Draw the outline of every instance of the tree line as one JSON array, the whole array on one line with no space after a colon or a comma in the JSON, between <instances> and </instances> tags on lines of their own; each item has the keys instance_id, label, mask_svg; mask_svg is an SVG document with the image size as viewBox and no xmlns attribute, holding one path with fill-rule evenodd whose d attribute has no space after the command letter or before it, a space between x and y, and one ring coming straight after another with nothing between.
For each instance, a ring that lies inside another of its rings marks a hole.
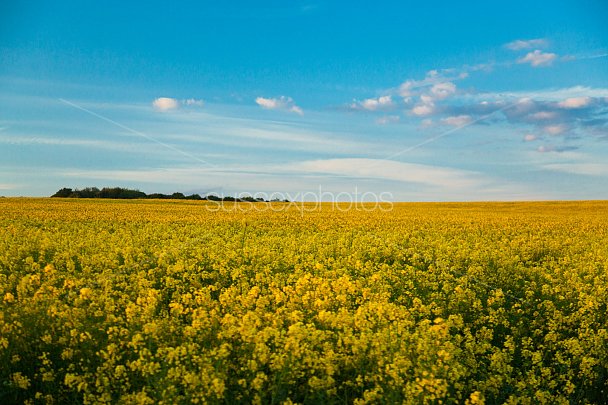
<instances>
[{"instance_id":1,"label":"tree line","mask_svg":"<svg viewBox=\"0 0 608 405\"><path fill-rule=\"evenodd\" d=\"M197 194L185 195L179 192L168 194L157 193L147 194L139 190L117 187L105 187L101 189L94 187L88 187L81 189L62 188L50 197L55 198L96 198L119 199L166 199L189 200L229 201L230 202L269 202L262 198L255 198L251 196L239 197L239 198L228 196L221 197L212 194L204 196ZM271 200L275 202L280 200ZM287 199L283 202L289 202Z\"/></svg>"}]
</instances>

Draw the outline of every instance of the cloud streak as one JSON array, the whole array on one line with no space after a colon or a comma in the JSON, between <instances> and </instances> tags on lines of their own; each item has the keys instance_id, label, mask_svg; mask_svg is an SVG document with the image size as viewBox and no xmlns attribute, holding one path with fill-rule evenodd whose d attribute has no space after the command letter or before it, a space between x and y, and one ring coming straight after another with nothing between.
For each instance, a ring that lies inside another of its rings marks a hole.
<instances>
[{"instance_id":1,"label":"cloud streak","mask_svg":"<svg viewBox=\"0 0 608 405\"><path fill-rule=\"evenodd\" d=\"M332 159L308 161L290 164L286 169L293 172L351 177L356 178L368 178L429 185L430 186L454 189L477 187L481 186L485 181L478 173L455 169L428 165L399 162L395 161L363 158L346 158L344 159Z\"/></svg>"},{"instance_id":2,"label":"cloud streak","mask_svg":"<svg viewBox=\"0 0 608 405\"><path fill-rule=\"evenodd\" d=\"M173 111L178 109L182 106L193 107L202 107L205 103L201 100L192 98L184 100L178 100L174 98L166 97L160 97L153 100L152 105L155 110L162 112Z\"/></svg>"},{"instance_id":3,"label":"cloud streak","mask_svg":"<svg viewBox=\"0 0 608 405\"><path fill-rule=\"evenodd\" d=\"M503 46L510 50L514 51L525 50L535 48L543 48L548 46L548 41L543 38L539 38L535 39L521 40L516 40L508 43Z\"/></svg>"},{"instance_id":4,"label":"cloud streak","mask_svg":"<svg viewBox=\"0 0 608 405\"><path fill-rule=\"evenodd\" d=\"M554 164L547 164L542 167L549 170L572 174L587 176L595 176L608 177L608 164L602 163L558 163Z\"/></svg>"},{"instance_id":5,"label":"cloud streak","mask_svg":"<svg viewBox=\"0 0 608 405\"><path fill-rule=\"evenodd\" d=\"M178 184L194 189L214 189L213 184L222 184L221 189L227 192L295 192L299 195L322 190L341 192L348 190L383 192L395 189L397 199L422 200L433 198L456 200L470 200L473 195L477 200L514 199L527 199L534 195L524 187L510 182L491 178L478 172L449 167L365 158L327 159L297 161L283 164L239 165L220 168L204 168L170 167L158 169L116 170L64 170L61 174L67 178L110 179L126 182L142 182L152 184L167 184L173 187Z\"/></svg>"}]
</instances>

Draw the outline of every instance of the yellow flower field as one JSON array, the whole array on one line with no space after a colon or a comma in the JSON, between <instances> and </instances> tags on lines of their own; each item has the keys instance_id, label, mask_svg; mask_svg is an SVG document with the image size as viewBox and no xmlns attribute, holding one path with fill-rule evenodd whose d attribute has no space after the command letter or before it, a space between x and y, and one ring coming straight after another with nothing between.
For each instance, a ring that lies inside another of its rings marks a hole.
<instances>
[{"instance_id":1,"label":"yellow flower field","mask_svg":"<svg viewBox=\"0 0 608 405\"><path fill-rule=\"evenodd\" d=\"M243 209L226 203L222 210L208 202L134 200L130 201L39 199L0 199L0 403L316 403L603 403L608 396L608 202L394 204L391 210L339 210L329 205L313 207L265 205L266 209Z\"/></svg>"}]
</instances>

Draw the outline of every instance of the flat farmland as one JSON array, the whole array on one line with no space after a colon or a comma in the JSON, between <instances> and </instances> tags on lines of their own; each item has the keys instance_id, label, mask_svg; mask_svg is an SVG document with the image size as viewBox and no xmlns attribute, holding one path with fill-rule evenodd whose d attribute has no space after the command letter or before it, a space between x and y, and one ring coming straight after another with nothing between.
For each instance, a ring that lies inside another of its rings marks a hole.
<instances>
[{"instance_id":1,"label":"flat farmland","mask_svg":"<svg viewBox=\"0 0 608 405\"><path fill-rule=\"evenodd\" d=\"M147 200L0 199L0 403L368 403L602 403L608 396L608 202L466 203L397 203L383 207L290 203L224 203Z\"/></svg>"}]
</instances>

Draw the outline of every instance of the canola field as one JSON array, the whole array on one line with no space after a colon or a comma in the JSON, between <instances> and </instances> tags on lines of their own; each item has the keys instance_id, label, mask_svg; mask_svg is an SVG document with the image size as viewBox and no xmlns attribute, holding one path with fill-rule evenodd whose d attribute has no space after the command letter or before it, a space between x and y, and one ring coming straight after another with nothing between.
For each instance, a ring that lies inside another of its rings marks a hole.
<instances>
[{"instance_id":1,"label":"canola field","mask_svg":"<svg viewBox=\"0 0 608 405\"><path fill-rule=\"evenodd\" d=\"M0 403L123 403L127 404L234 403L279 403L536 404L606 403L608 396L608 202L394 204L391 210L338 209L329 205L304 209L296 205L264 205L267 209L246 209L225 203L222 210L208 202L33 199L0 199Z\"/></svg>"}]
</instances>

